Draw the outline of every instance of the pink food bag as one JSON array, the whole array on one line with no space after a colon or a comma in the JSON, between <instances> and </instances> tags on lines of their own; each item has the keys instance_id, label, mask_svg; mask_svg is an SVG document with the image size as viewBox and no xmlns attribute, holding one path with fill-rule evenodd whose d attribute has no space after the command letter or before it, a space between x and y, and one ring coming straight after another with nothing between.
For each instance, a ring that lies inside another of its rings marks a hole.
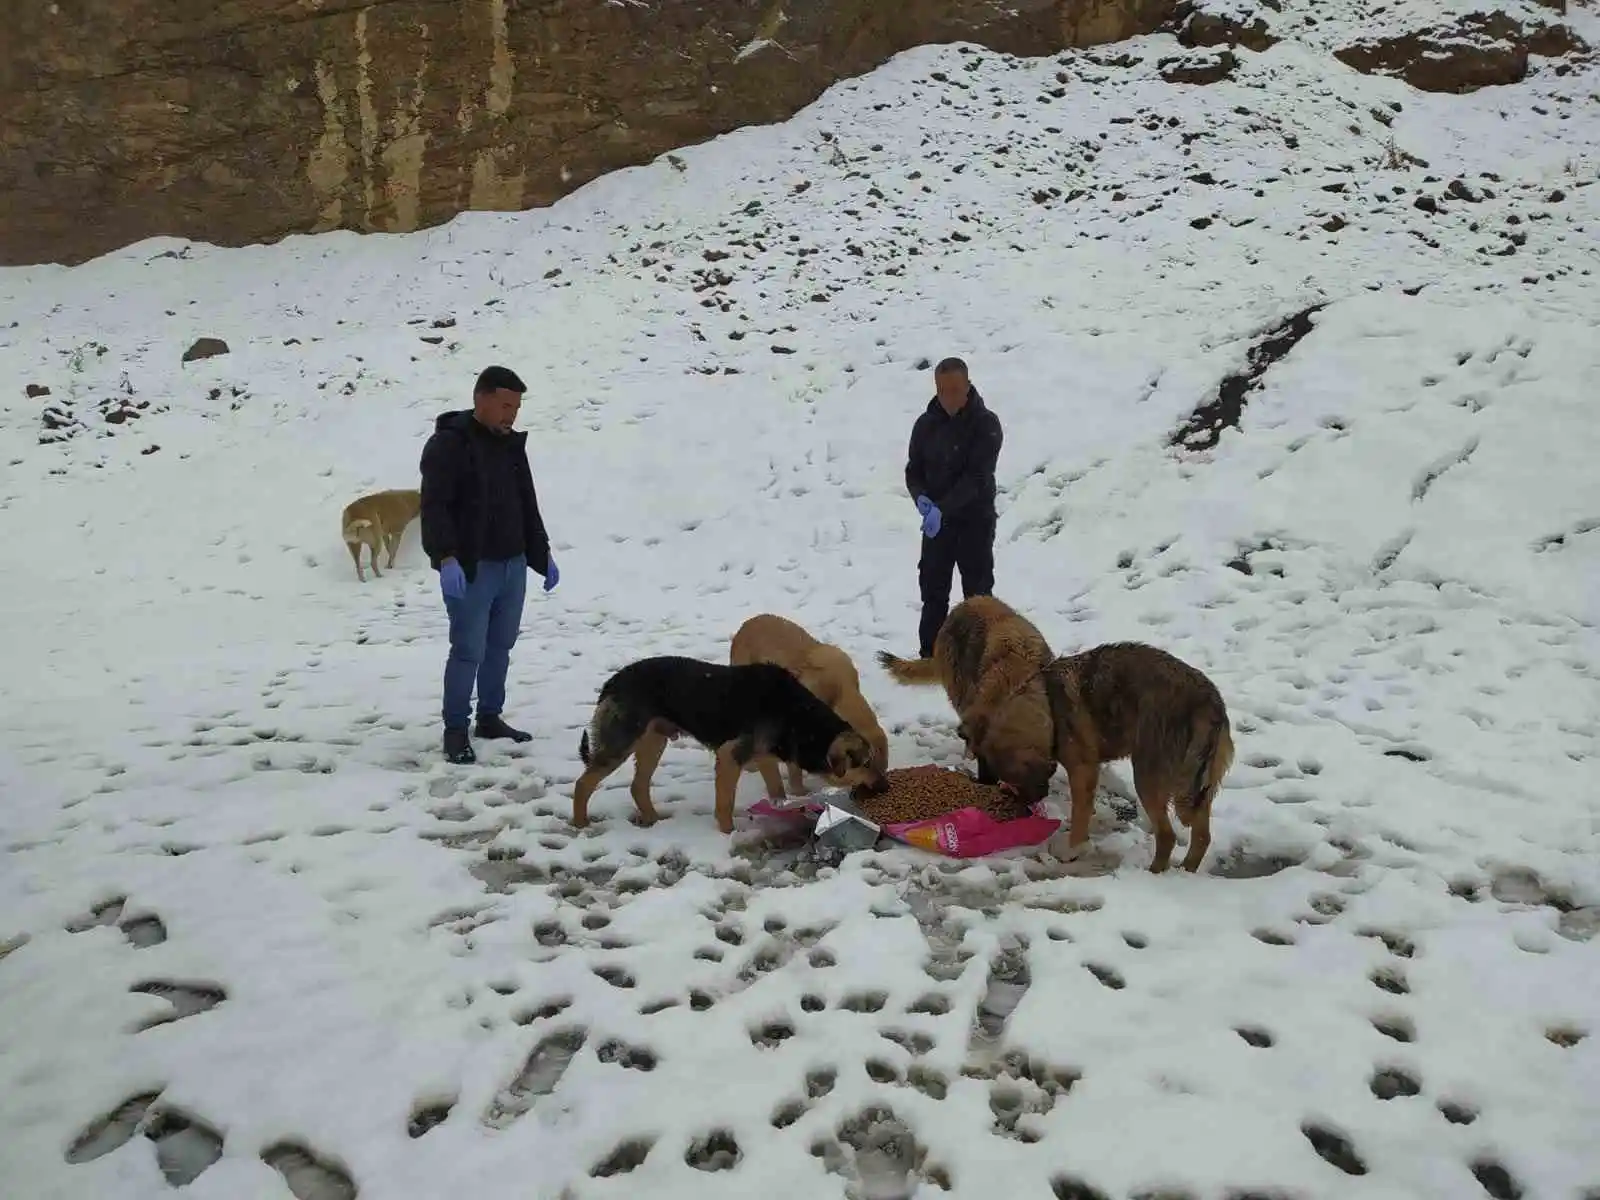
<instances>
[{"instance_id":1,"label":"pink food bag","mask_svg":"<svg viewBox=\"0 0 1600 1200\"><path fill-rule=\"evenodd\" d=\"M1030 816L1000 822L979 808L965 807L929 820L885 824L882 830L891 837L911 845L955 858L975 858L1044 842L1057 832L1060 822L1044 813L1041 805L1034 805Z\"/></svg>"},{"instance_id":2,"label":"pink food bag","mask_svg":"<svg viewBox=\"0 0 1600 1200\"><path fill-rule=\"evenodd\" d=\"M1000 822L979 808L965 807L932 819L884 824L881 830L891 838L916 847L954 858L975 858L1045 842L1060 829L1060 821L1046 814L1042 805L1034 805L1029 816ZM824 806L801 800L779 805L763 799L749 808L752 815L771 819L798 820L814 819Z\"/></svg>"}]
</instances>

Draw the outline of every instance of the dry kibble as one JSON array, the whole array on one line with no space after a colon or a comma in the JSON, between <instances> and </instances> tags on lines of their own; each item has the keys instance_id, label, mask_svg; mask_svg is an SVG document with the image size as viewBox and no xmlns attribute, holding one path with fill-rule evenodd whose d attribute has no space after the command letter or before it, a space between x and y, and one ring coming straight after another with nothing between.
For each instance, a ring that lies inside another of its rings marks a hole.
<instances>
[{"instance_id":1,"label":"dry kibble","mask_svg":"<svg viewBox=\"0 0 1600 1200\"><path fill-rule=\"evenodd\" d=\"M855 802L865 816L879 824L926 821L965 807L976 807L999 822L1028 816L1029 806L997 786L981 784L962 771L931 765L890 769L886 774L889 785L888 793L871 797L856 796Z\"/></svg>"}]
</instances>

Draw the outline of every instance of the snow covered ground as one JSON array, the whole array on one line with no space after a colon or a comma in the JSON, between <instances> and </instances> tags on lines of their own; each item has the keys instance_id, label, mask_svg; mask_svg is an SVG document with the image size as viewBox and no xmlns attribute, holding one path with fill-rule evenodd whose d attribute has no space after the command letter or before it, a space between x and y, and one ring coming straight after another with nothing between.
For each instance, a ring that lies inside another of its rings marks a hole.
<instances>
[{"instance_id":1,"label":"snow covered ground","mask_svg":"<svg viewBox=\"0 0 1600 1200\"><path fill-rule=\"evenodd\" d=\"M205 1198L674 1197L1592 1197L1600 1195L1600 746L1600 335L1600 79L1594 66L1457 98L1351 73L1314 46L1286 41L1210 88L1163 83L1171 38L1029 63L956 47L912 51L778 127L749 130L597 182L547 212L472 216L412 237L329 235L240 250L148 242L79 268L0 271L0 507L8 684L0 698L0 1194L27 1200ZM915 648L917 526L900 481L905 439L943 354L960 353L1005 425L997 588L1063 652L1119 637L1150 639L1208 671L1228 699L1238 747L1203 874L1153 877L1125 763L1106 771L1088 862L1037 855L965 865L903 848L856 856L836 873L795 869L793 841L744 818L731 843L712 827L709 755L670 748L655 785L668 821L636 829L620 771L580 836L566 824L578 735L605 675L636 656L675 651L719 660L746 615L779 610L853 654L900 763L960 761L943 696L891 686L871 654ZM537 732L528 746L481 743L476 767L442 764L437 715L446 619L412 528L396 569L360 585L337 533L339 508L369 488L410 486L435 413L466 404L474 374L499 360L533 384L521 415L564 580L549 597L531 589L506 715ZM1239 428L1171 444L1269 332L1293 346L1246 391ZM181 364L198 336L225 338L230 354Z\"/></svg>"}]
</instances>

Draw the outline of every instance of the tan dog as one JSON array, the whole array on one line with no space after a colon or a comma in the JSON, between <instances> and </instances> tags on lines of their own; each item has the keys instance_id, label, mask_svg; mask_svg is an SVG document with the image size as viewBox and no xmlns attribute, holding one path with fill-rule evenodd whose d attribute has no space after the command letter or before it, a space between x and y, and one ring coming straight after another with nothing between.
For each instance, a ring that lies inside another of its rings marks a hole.
<instances>
[{"instance_id":1,"label":"tan dog","mask_svg":"<svg viewBox=\"0 0 1600 1200\"><path fill-rule=\"evenodd\" d=\"M376 575L381 576L377 561L380 545L388 551L387 565L392 568L406 527L416 518L420 509L420 490L383 490L362 497L346 506L341 517L343 537L355 563L359 579L365 582L361 559L361 546L369 547L372 567Z\"/></svg>"},{"instance_id":2,"label":"tan dog","mask_svg":"<svg viewBox=\"0 0 1600 1200\"><path fill-rule=\"evenodd\" d=\"M858 673L850 657L840 647L819 641L799 624L775 614L760 614L745 621L735 633L730 650L730 665L764 662L782 666L867 740L873 751L873 764L880 772L888 769L887 737L861 691ZM772 798L784 795L777 760L763 757L755 763ZM805 796L804 771L792 760L787 765L790 795Z\"/></svg>"},{"instance_id":3,"label":"tan dog","mask_svg":"<svg viewBox=\"0 0 1600 1200\"><path fill-rule=\"evenodd\" d=\"M998 598L982 596L965 600L951 611L936 637L932 659L907 660L882 652L877 660L897 683L910 686L941 684L960 720L959 733L978 762L980 782L1002 782L1028 804L1045 797L1056 766L1054 751L1055 726L1044 675L1054 655L1041 633L1034 625Z\"/></svg>"},{"instance_id":4,"label":"tan dog","mask_svg":"<svg viewBox=\"0 0 1600 1200\"><path fill-rule=\"evenodd\" d=\"M1072 800L1069 849L1087 841L1100 764L1126 758L1132 761L1135 789L1155 832L1156 848L1150 871L1157 874L1168 869L1176 838L1168 813L1169 802L1192 835L1182 867L1195 873L1209 848L1212 801L1232 762L1234 751L1226 708L1216 687L1202 672L1163 650L1139 642L1105 644L1075 655L1058 658L1049 668L1049 684L1055 716L1057 754L1068 775Z\"/></svg>"}]
</instances>

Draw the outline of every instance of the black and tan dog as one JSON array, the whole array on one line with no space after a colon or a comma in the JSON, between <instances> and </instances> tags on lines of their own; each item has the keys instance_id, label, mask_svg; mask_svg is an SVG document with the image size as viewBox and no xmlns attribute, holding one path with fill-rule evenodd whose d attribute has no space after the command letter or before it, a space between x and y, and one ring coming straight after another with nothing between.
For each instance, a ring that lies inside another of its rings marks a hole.
<instances>
[{"instance_id":1,"label":"black and tan dog","mask_svg":"<svg viewBox=\"0 0 1600 1200\"><path fill-rule=\"evenodd\" d=\"M840 787L860 787L868 794L886 792L888 785L870 743L781 666L765 663L730 666L679 656L660 656L639 660L620 669L603 684L589 727L580 740L579 753L586 769L575 783L572 823L581 828L588 823L588 802L597 786L631 756L635 763L631 792L642 825L658 819L650 794L650 779L668 742L685 734L715 753L715 812L718 829L732 833L736 787L745 764L764 756L796 764Z\"/></svg>"},{"instance_id":2,"label":"black and tan dog","mask_svg":"<svg viewBox=\"0 0 1600 1200\"><path fill-rule=\"evenodd\" d=\"M979 763L979 781L1004 783L1028 803L1044 798L1055 770L1054 725L1044 674L1054 655L1041 633L1033 624L998 598L983 596L966 599L949 613L935 640L933 658L908 660L881 651L876 660L898 684L912 686L941 684L960 721L959 733Z\"/></svg>"},{"instance_id":3,"label":"black and tan dog","mask_svg":"<svg viewBox=\"0 0 1600 1200\"><path fill-rule=\"evenodd\" d=\"M1067 771L1072 800L1069 849L1087 841L1100 764L1131 758L1135 789L1155 832L1156 848L1150 871L1160 873L1168 869L1176 838L1168 813L1169 803L1192 833L1182 867L1195 873L1209 848L1211 804L1234 755L1227 711L1217 688L1205 674L1167 652L1143 643L1117 642L1056 659L1048 669L1058 761Z\"/></svg>"},{"instance_id":4,"label":"black and tan dog","mask_svg":"<svg viewBox=\"0 0 1600 1200\"><path fill-rule=\"evenodd\" d=\"M875 765L884 772L888 767L888 739L861 690L858 672L848 654L840 647L820 641L796 622L775 614L765 613L748 618L737 630L730 645L730 665L769 661L785 668L867 739L873 749ZM776 760L762 758L756 764L772 798L777 799L784 795ZM792 761L788 765L790 795L806 795L803 773Z\"/></svg>"}]
</instances>

